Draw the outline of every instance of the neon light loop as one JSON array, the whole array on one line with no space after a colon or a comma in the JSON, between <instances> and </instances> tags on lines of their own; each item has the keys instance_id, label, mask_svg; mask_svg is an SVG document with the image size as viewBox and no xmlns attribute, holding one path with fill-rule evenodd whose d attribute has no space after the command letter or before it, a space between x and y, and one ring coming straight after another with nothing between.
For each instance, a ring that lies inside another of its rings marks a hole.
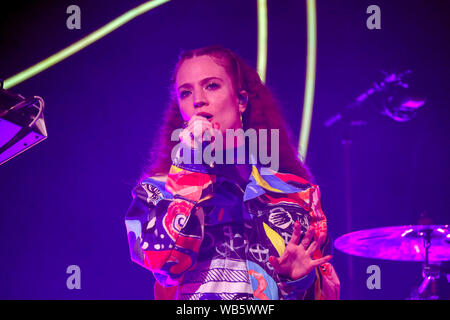
<instances>
[{"instance_id":1,"label":"neon light loop","mask_svg":"<svg viewBox=\"0 0 450 320\"><path fill-rule=\"evenodd\" d=\"M4 81L4 88L8 89L34 76L69 57L112 32L133 19L171 0L153 0L148 1L137 7L128 11L104 26L100 28L78 41L44 60L9 78ZM305 161L310 131L313 104L315 80L316 56L316 7L315 0L307 0L307 33L308 37L307 64L303 110L301 129L298 149L300 157ZM262 81L265 83L267 62L267 37L268 33L267 4L267 0L257 0L258 34L258 46L257 69L259 75Z\"/></svg>"}]
</instances>

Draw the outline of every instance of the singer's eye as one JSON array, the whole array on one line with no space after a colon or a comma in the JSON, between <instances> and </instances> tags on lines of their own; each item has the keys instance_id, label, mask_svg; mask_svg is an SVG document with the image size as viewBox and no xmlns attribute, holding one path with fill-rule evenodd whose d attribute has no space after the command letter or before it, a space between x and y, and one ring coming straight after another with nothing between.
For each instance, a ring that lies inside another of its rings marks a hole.
<instances>
[{"instance_id":1,"label":"singer's eye","mask_svg":"<svg viewBox=\"0 0 450 320\"><path fill-rule=\"evenodd\" d=\"M184 90L180 92L179 95L181 99L186 98L190 93L190 91L186 90Z\"/></svg>"},{"instance_id":2,"label":"singer's eye","mask_svg":"<svg viewBox=\"0 0 450 320\"><path fill-rule=\"evenodd\" d=\"M220 85L216 83L212 82L210 83L205 87L208 89L214 90L220 87Z\"/></svg>"}]
</instances>

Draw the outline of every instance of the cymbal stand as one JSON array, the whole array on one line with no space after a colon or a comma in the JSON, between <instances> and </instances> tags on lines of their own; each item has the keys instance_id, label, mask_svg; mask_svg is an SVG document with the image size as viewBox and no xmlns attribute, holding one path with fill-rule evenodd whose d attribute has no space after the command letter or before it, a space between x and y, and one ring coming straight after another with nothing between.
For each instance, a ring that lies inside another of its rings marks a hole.
<instances>
[{"instance_id":1,"label":"cymbal stand","mask_svg":"<svg viewBox=\"0 0 450 320\"><path fill-rule=\"evenodd\" d=\"M431 237L432 229L424 229L419 232L419 236L423 237L423 243L425 250L425 260L422 271L422 276L424 279L418 288L411 295L411 300L438 300L439 298L437 294L437 283L436 283L440 276L440 263L436 264L430 264L429 259L429 249L431 245Z\"/></svg>"}]
</instances>

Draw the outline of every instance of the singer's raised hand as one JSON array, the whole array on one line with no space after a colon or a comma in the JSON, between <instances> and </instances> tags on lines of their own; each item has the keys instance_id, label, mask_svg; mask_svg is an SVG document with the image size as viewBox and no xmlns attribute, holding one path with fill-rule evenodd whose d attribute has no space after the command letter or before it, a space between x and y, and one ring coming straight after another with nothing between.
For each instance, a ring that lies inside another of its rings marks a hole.
<instances>
[{"instance_id":1,"label":"singer's raised hand","mask_svg":"<svg viewBox=\"0 0 450 320\"><path fill-rule=\"evenodd\" d=\"M320 246L324 242L326 235L316 239L314 236L315 232L314 228L311 225L300 243L301 233L301 224L297 221L294 225L294 230L291 238L281 257L277 258L274 256L269 256L269 262L275 270L278 273L293 280L296 280L310 273L315 268L331 260L332 256L328 255L317 259L313 259L313 254Z\"/></svg>"}]
</instances>

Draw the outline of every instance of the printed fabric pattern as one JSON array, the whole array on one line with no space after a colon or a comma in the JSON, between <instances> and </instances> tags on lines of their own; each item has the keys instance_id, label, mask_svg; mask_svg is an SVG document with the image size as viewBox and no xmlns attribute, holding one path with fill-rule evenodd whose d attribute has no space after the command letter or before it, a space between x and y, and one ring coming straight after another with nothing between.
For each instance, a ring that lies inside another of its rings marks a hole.
<instances>
[{"instance_id":1,"label":"printed fabric pattern","mask_svg":"<svg viewBox=\"0 0 450 320\"><path fill-rule=\"evenodd\" d=\"M155 279L155 299L236 300L254 299L265 300L290 299L339 299L339 279L331 263L325 263L301 279L293 281L277 274L268 261L270 255L280 257L291 237L294 223L300 221L303 235L310 225L315 227L317 237L327 233L327 221L322 209L319 187L295 175L279 173L256 165L252 166L248 183L244 188L235 182L209 170L188 168L172 165L167 177L145 179L132 190L133 200L125 217L131 258L135 262L153 272ZM312 256L316 259L329 253L332 248L329 237Z\"/></svg>"}]
</instances>

